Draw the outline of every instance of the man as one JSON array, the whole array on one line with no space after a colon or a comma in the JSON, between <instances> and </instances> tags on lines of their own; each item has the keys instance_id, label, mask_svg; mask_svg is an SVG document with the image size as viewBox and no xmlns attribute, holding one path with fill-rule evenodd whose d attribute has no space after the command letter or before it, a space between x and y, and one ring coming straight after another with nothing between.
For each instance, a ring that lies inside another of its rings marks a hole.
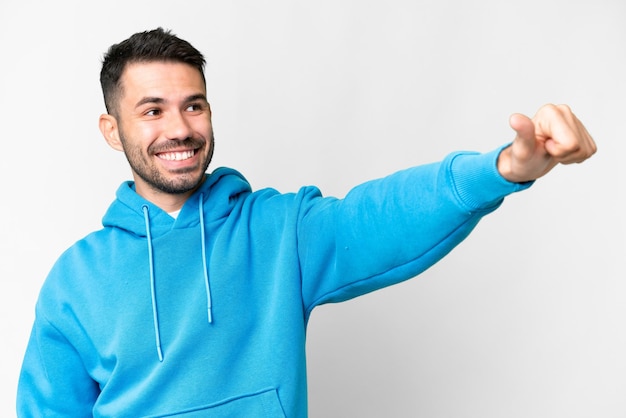
<instances>
[{"instance_id":1,"label":"man","mask_svg":"<svg viewBox=\"0 0 626 418\"><path fill-rule=\"evenodd\" d=\"M517 135L511 144L489 153L453 153L440 162L411 168L355 187L342 200L323 196L312 186L290 195L269 189L253 192L241 174L225 167L205 175L213 153L211 111L206 96L203 56L193 46L161 28L136 34L110 48L103 61L101 81L107 113L99 118L104 139L128 158L134 181L123 183L103 220L104 228L77 242L58 259L42 288L36 307L36 317L20 376L17 404L18 416L79 416L114 417L169 416L306 417L305 333L312 308L323 303L338 302L414 277L444 256L470 233L482 217L498 207L506 195L527 188L556 165L582 162L597 151L593 140L567 106L544 105L532 119L516 114L509 120Z\"/></svg>"}]
</instances>

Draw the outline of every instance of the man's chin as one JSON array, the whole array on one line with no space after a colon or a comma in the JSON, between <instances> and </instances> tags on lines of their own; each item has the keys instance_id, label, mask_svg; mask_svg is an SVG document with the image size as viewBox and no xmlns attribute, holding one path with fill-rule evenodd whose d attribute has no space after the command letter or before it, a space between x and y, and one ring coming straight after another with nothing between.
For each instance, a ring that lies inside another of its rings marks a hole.
<instances>
[{"instance_id":1,"label":"man's chin","mask_svg":"<svg viewBox=\"0 0 626 418\"><path fill-rule=\"evenodd\" d=\"M183 194L194 191L203 183L204 179L204 175L199 178L192 181L187 181L179 183L167 185L162 185L161 190L166 193L173 194Z\"/></svg>"},{"instance_id":2,"label":"man's chin","mask_svg":"<svg viewBox=\"0 0 626 418\"><path fill-rule=\"evenodd\" d=\"M152 188L163 193L176 195L180 195L195 191L204 181L205 177L206 177L204 172L192 175L193 174L188 173L171 177L168 179L162 178L148 182L151 184Z\"/></svg>"}]
</instances>

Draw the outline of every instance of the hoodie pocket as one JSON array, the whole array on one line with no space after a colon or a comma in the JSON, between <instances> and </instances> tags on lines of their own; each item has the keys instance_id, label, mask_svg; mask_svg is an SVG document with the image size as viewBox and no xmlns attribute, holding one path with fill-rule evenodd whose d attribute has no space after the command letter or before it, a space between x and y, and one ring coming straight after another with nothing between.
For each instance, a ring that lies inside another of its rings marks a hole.
<instances>
[{"instance_id":1,"label":"hoodie pocket","mask_svg":"<svg viewBox=\"0 0 626 418\"><path fill-rule=\"evenodd\" d=\"M176 417L193 418L239 418L243 417L250 418L286 418L276 390L274 389L269 389L256 393L243 395L227 399L214 404L159 416L154 418Z\"/></svg>"}]
</instances>

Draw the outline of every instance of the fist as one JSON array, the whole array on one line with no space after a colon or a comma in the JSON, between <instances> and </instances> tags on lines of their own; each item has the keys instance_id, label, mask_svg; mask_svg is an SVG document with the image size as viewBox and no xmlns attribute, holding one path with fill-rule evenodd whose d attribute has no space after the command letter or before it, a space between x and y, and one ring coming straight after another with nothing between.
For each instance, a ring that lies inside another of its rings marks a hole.
<instances>
[{"instance_id":1,"label":"fist","mask_svg":"<svg viewBox=\"0 0 626 418\"><path fill-rule=\"evenodd\" d=\"M498 159L498 170L503 177L512 182L524 182L534 180L546 174L558 164L581 163L593 155L597 149L595 142L582 124L567 105L554 105L550 104L541 107L532 119L522 114L513 114L509 121L511 128L516 132L516 136L511 145L503 150Z\"/></svg>"}]
</instances>

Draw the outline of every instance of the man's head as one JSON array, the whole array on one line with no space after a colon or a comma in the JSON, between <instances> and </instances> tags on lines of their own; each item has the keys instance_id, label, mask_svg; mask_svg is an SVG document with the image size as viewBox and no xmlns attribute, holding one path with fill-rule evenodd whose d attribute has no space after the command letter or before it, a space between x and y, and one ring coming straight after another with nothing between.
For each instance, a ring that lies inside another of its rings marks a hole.
<instances>
[{"instance_id":1,"label":"man's head","mask_svg":"<svg viewBox=\"0 0 626 418\"><path fill-rule=\"evenodd\" d=\"M188 42L161 28L137 33L117 44L112 45L104 56L100 76L100 80L106 108L108 113L117 116L117 103L123 92L123 86L121 78L127 65L135 63L157 61L185 63L197 69L201 76L204 83L205 81L204 72L205 60L203 55Z\"/></svg>"},{"instance_id":2,"label":"man's head","mask_svg":"<svg viewBox=\"0 0 626 418\"><path fill-rule=\"evenodd\" d=\"M124 152L132 170L137 193L166 210L178 210L187 198L202 182L213 153L213 135L210 107L206 97L206 84L203 71L204 59L200 53L188 43L159 28L153 31L139 33L122 42L111 47L105 57L101 74L101 81L108 113L100 116L100 130L111 147Z\"/></svg>"}]
</instances>

